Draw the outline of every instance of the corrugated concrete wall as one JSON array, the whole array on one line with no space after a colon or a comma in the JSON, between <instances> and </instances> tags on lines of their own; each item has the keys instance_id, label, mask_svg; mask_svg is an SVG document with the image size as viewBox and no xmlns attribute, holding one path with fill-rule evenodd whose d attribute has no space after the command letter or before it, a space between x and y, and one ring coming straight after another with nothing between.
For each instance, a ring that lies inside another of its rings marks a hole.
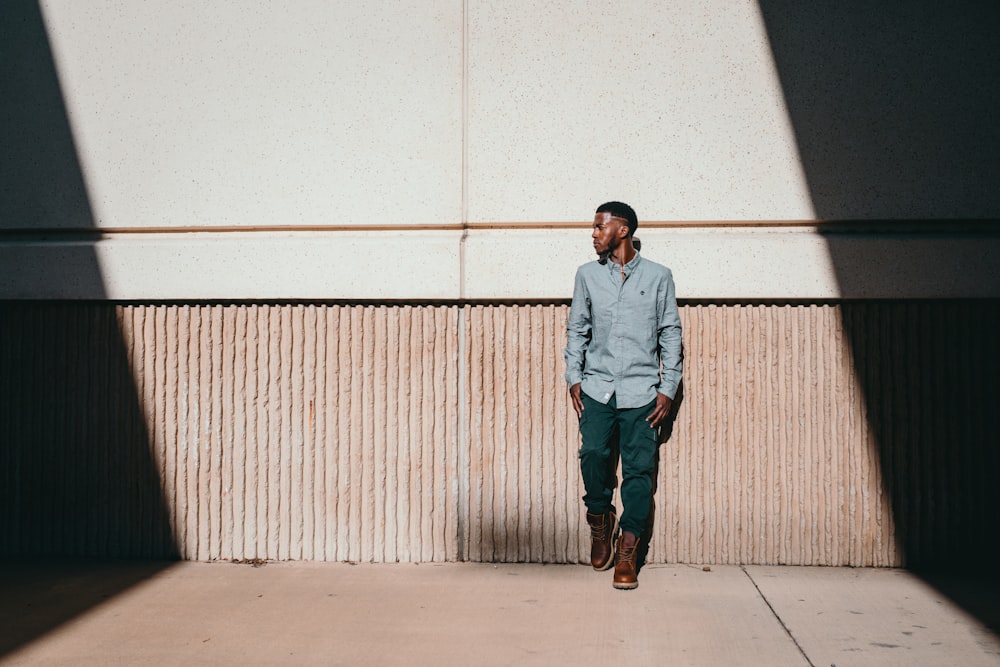
<instances>
[{"instance_id":1,"label":"corrugated concrete wall","mask_svg":"<svg viewBox=\"0 0 1000 667\"><path fill-rule=\"evenodd\" d=\"M562 379L566 305L152 305L0 303L0 554L171 555L200 560L260 558L373 561L579 562L588 552L576 458L577 432ZM672 434L661 448L651 562L895 565L948 559L953 549L974 544L996 510L1000 460L989 412L1000 367L994 341L1000 314L997 301L848 303L836 305L684 305L686 375Z\"/></svg>"}]
</instances>

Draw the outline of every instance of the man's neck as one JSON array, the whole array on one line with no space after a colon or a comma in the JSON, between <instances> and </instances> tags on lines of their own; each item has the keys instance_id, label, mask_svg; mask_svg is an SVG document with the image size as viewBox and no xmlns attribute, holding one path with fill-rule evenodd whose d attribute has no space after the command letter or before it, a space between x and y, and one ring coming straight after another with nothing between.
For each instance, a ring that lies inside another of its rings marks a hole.
<instances>
[{"instance_id":1,"label":"man's neck","mask_svg":"<svg viewBox=\"0 0 1000 667\"><path fill-rule=\"evenodd\" d=\"M613 263L623 267L635 258L636 252L632 243L631 238L626 238L622 243L611 252L609 257Z\"/></svg>"}]
</instances>

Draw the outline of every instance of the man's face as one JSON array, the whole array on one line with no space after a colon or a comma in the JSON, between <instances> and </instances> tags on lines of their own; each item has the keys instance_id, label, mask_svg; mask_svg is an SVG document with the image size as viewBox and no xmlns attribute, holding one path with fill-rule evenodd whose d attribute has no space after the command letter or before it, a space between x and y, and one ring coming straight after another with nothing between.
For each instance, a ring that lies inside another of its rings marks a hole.
<instances>
[{"instance_id":1,"label":"man's face","mask_svg":"<svg viewBox=\"0 0 1000 667\"><path fill-rule=\"evenodd\" d=\"M593 245L596 253L600 256L607 256L618 246L627 234L627 223L623 218L613 217L609 212L599 212L595 216L592 232Z\"/></svg>"}]
</instances>

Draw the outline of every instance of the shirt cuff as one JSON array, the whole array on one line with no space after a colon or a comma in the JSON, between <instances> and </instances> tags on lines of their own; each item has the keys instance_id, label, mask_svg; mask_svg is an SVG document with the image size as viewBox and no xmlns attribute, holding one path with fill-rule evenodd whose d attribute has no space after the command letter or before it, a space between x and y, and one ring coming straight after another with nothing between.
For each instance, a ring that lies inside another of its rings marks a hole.
<instances>
[{"instance_id":1,"label":"shirt cuff","mask_svg":"<svg viewBox=\"0 0 1000 667\"><path fill-rule=\"evenodd\" d=\"M667 396L672 402L677 392L678 385L673 383L661 383L657 388L657 392L666 396Z\"/></svg>"}]
</instances>

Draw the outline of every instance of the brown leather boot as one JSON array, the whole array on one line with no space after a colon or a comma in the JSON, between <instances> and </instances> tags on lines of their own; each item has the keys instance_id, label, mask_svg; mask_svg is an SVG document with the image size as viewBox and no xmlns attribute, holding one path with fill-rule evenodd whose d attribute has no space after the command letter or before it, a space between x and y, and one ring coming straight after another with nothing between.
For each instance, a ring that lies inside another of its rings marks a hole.
<instances>
[{"instance_id":1,"label":"brown leather boot","mask_svg":"<svg viewBox=\"0 0 1000 667\"><path fill-rule=\"evenodd\" d=\"M629 532L623 532L618 539L616 559L613 582L613 588L628 590L638 588L636 564L636 555L639 542L637 536Z\"/></svg>"},{"instance_id":2,"label":"brown leather boot","mask_svg":"<svg viewBox=\"0 0 1000 667\"><path fill-rule=\"evenodd\" d=\"M603 514L592 514L588 512L586 516L591 529L592 544L591 551L591 563L593 568L598 571L604 571L610 568L613 563L614 551L614 540L617 529L616 513L612 510Z\"/></svg>"}]
</instances>

